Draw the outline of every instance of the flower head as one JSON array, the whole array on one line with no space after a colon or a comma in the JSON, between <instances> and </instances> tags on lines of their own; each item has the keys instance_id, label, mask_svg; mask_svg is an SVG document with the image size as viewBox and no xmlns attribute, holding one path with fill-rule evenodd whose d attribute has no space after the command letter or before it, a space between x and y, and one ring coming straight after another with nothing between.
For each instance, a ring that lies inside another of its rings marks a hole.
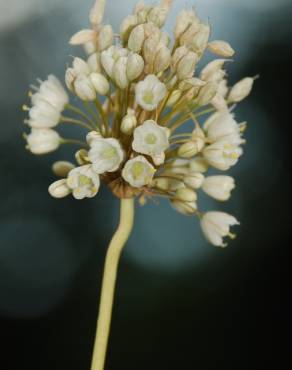
<instances>
[{"instance_id":1,"label":"flower head","mask_svg":"<svg viewBox=\"0 0 292 370\"><path fill-rule=\"evenodd\" d=\"M122 162L124 158L124 153L122 148L117 139L111 138L103 139L105 138L102 138L91 141L91 148L88 154L89 159L92 163L93 168L96 173L101 174L107 172L113 172L117 170Z\"/></svg>"},{"instance_id":2,"label":"flower head","mask_svg":"<svg viewBox=\"0 0 292 370\"><path fill-rule=\"evenodd\" d=\"M226 213L222 212L211 211L204 214L201 220L201 226L204 233L208 241L212 244L216 246L224 247L227 245L223 241L224 237L228 236L232 238L236 237L230 233L230 226L239 225L239 223L234 216L230 215Z\"/></svg>"},{"instance_id":3,"label":"flower head","mask_svg":"<svg viewBox=\"0 0 292 370\"><path fill-rule=\"evenodd\" d=\"M60 138L59 134L55 131L51 129L37 129L33 128L30 134L26 136L27 143L27 147L31 152L31 153L39 155L48 153L54 151L59 147L60 143Z\"/></svg>"},{"instance_id":4,"label":"flower head","mask_svg":"<svg viewBox=\"0 0 292 370\"><path fill-rule=\"evenodd\" d=\"M79 167L75 168L69 172L67 180L67 185L72 191L74 198L79 199L90 198L94 197L97 193L99 189L100 183L99 175L94 171L92 165L86 165Z\"/></svg>"},{"instance_id":5,"label":"flower head","mask_svg":"<svg viewBox=\"0 0 292 370\"><path fill-rule=\"evenodd\" d=\"M132 187L139 188L146 185L150 184L152 180L153 176L155 172L155 168L149 163L145 157L141 156L138 156L126 162L122 172L122 176Z\"/></svg>"},{"instance_id":6,"label":"flower head","mask_svg":"<svg viewBox=\"0 0 292 370\"><path fill-rule=\"evenodd\" d=\"M155 109L164 98L166 94L166 88L164 84L160 82L160 80L154 75L148 75L144 80L137 83L135 91L136 91L136 101L141 107L147 111L151 111Z\"/></svg>"}]
</instances>

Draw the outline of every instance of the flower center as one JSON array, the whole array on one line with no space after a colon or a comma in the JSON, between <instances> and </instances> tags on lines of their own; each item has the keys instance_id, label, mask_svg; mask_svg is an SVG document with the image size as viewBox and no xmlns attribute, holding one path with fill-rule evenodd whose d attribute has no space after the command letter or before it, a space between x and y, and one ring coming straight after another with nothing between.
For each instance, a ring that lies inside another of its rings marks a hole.
<instances>
[{"instance_id":1,"label":"flower center","mask_svg":"<svg viewBox=\"0 0 292 370\"><path fill-rule=\"evenodd\" d=\"M80 175L79 178L79 187L88 186L93 187L93 183L91 179L88 177L84 175Z\"/></svg>"},{"instance_id":2,"label":"flower center","mask_svg":"<svg viewBox=\"0 0 292 370\"><path fill-rule=\"evenodd\" d=\"M135 162L132 167L132 174L135 180L136 179L137 179L141 177L141 176L144 172L144 165L140 162Z\"/></svg>"},{"instance_id":3,"label":"flower center","mask_svg":"<svg viewBox=\"0 0 292 370\"><path fill-rule=\"evenodd\" d=\"M103 151L102 156L105 159L111 159L115 157L116 155L116 151L115 149L111 147L112 148L109 148Z\"/></svg>"},{"instance_id":4,"label":"flower center","mask_svg":"<svg viewBox=\"0 0 292 370\"><path fill-rule=\"evenodd\" d=\"M146 91L143 96L143 99L146 104L152 104L154 99L154 95L152 91Z\"/></svg>"},{"instance_id":5,"label":"flower center","mask_svg":"<svg viewBox=\"0 0 292 370\"><path fill-rule=\"evenodd\" d=\"M151 133L149 134L147 134L145 138L145 142L148 144L152 145L156 143L157 141L157 136L156 138L155 134Z\"/></svg>"}]
</instances>

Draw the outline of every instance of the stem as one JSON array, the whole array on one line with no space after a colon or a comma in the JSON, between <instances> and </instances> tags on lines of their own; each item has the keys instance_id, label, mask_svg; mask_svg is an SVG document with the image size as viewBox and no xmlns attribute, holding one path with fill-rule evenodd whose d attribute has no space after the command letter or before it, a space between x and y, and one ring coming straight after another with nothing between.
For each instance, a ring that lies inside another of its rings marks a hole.
<instances>
[{"instance_id":1,"label":"stem","mask_svg":"<svg viewBox=\"0 0 292 370\"><path fill-rule=\"evenodd\" d=\"M73 139L62 138L61 140L61 144L69 144L78 145L87 149L88 149L88 144L86 144L86 143L79 140Z\"/></svg>"},{"instance_id":2,"label":"stem","mask_svg":"<svg viewBox=\"0 0 292 370\"><path fill-rule=\"evenodd\" d=\"M78 125L89 130L91 130L94 128L92 127L86 123L80 120L74 119L69 117L61 116L60 122L63 123L69 123L73 124Z\"/></svg>"},{"instance_id":3,"label":"stem","mask_svg":"<svg viewBox=\"0 0 292 370\"><path fill-rule=\"evenodd\" d=\"M109 245L106 257L101 291L101 295L98 319L97 324L97 329L92 360L91 370L103 370L104 366L107 347L110 327L115 286L118 264L121 252L129 236L132 229L134 217L134 199L121 199L120 218L120 223Z\"/></svg>"},{"instance_id":4,"label":"stem","mask_svg":"<svg viewBox=\"0 0 292 370\"><path fill-rule=\"evenodd\" d=\"M77 114L86 120L90 126L94 129L95 129L95 123L80 109L70 104L67 104L65 108Z\"/></svg>"}]
</instances>

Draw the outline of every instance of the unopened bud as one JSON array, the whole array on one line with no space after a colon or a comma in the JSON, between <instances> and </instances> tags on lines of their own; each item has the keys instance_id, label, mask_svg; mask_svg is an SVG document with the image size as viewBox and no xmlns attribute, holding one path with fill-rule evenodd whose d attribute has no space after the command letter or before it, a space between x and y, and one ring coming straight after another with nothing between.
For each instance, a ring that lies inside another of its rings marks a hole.
<instances>
[{"instance_id":1,"label":"unopened bud","mask_svg":"<svg viewBox=\"0 0 292 370\"><path fill-rule=\"evenodd\" d=\"M129 109L127 114L123 119L121 123L121 130L124 134L129 135L131 135L133 132L137 124L137 119L135 115L133 110Z\"/></svg>"},{"instance_id":2,"label":"unopened bud","mask_svg":"<svg viewBox=\"0 0 292 370\"><path fill-rule=\"evenodd\" d=\"M105 77L102 74L98 73L91 73L89 77L91 82L94 87L96 91L99 95L107 95L107 94L109 91L110 87L109 83Z\"/></svg>"},{"instance_id":3,"label":"unopened bud","mask_svg":"<svg viewBox=\"0 0 292 370\"><path fill-rule=\"evenodd\" d=\"M200 74L200 79L204 81L217 81L225 76L222 70L224 63L230 60L222 59L215 59L206 65L203 69Z\"/></svg>"},{"instance_id":4,"label":"unopened bud","mask_svg":"<svg viewBox=\"0 0 292 370\"><path fill-rule=\"evenodd\" d=\"M203 157L199 157L192 159L189 163L189 170L192 172L199 172L203 173L207 171L209 167L208 163L206 161Z\"/></svg>"},{"instance_id":5,"label":"unopened bud","mask_svg":"<svg viewBox=\"0 0 292 370\"><path fill-rule=\"evenodd\" d=\"M177 190L175 194L175 199L182 201L188 202L192 202L197 200L197 193L192 190L188 188L181 188Z\"/></svg>"},{"instance_id":6,"label":"unopened bud","mask_svg":"<svg viewBox=\"0 0 292 370\"><path fill-rule=\"evenodd\" d=\"M174 90L171 94L171 95L167 101L167 106L169 106L169 107L174 105L180 98L182 94L183 93L179 90Z\"/></svg>"},{"instance_id":7,"label":"unopened bud","mask_svg":"<svg viewBox=\"0 0 292 370\"><path fill-rule=\"evenodd\" d=\"M168 46L169 46L171 40L169 34L166 32L162 32L161 34L160 41L163 45Z\"/></svg>"},{"instance_id":8,"label":"unopened bud","mask_svg":"<svg viewBox=\"0 0 292 370\"><path fill-rule=\"evenodd\" d=\"M202 129L201 129L198 124L197 127L193 130L192 135L192 140L195 144L197 148L197 152L201 152L205 145L205 135Z\"/></svg>"},{"instance_id":9,"label":"unopened bud","mask_svg":"<svg viewBox=\"0 0 292 370\"><path fill-rule=\"evenodd\" d=\"M153 23L158 27L161 28L164 24L165 23L168 11L168 9L162 7L156 6L151 9L147 16L147 20Z\"/></svg>"},{"instance_id":10,"label":"unopened bud","mask_svg":"<svg viewBox=\"0 0 292 370\"><path fill-rule=\"evenodd\" d=\"M209 38L210 32L210 25L200 24L200 28L198 32L195 35L191 43L191 46L194 51L200 54L202 54L205 49L207 46Z\"/></svg>"},{"instance_id":11,"label":"unopened bud","mask_svg":"<svg viewBox=\"0 0 292 370\"><path fill-rule=\"evenodd\" d=\"M105 0L96 0L94 6L91 8L89 16L89 19L92 25L95 26L102 22L103 16L104 16L105 6Z\"/></svg>"},{"instance_id":12,"label":"unopened bud","mask_svg":"<svg viewBox=\"0 0 292 370\"><path fill-rule=\"evenodd\" d=\"M217 93L218 86L217 84L212 82L208 82L207 84L203 86L200 90L197 98L196 101L199 106L203 106L209 104Z\"/></svg>"},{"instance_id":13,"label":"unopened bud","mask_svg":"<svg viewBox=\"0 0 292 370\"><path fill-rule=\"evenodd\" d=\"M67 180L65 179L61 179L51 184L48 189L49 193L52 197L60 199L65 197L71 193L71 191L67 185Z\"/></svg>"},{"instance_id":14,"label":"unopened bud","mask_svg":"<svg viewBox=\"0 0 292 370\"><path fill-rule=\"evenodd\" d=\"M184 180L185 185L193 189L199 189L202 185L204 181L204 175L201 173L197 172L197 173L190 174L184 177L183 182Z\"/></svg>"},{"instance_id":15,"label":"unopened bud","mask_svg":"<svg viewBox=\"0 0 292 370\"><path fill-rule=\"evenodd\" d=\"M88 76L83 75L79 75L76 79L74 83L74 89L76 94L81 100L88 101L94 101L96 97L96 92L94 87L91 81Z\"/></svg>"},{"instance_id":16,"label":"unopened bud","mask_svg":"<svg viewBox=\"0 0 292 370\"><path fill-rule=\"evenodd\" d=\"M198 152L197 146L193 141L189 141L180 146L178 150L178 155L183 158L190 158L197 154Z\"/></svg>"},{"instance_id":17,"label":"unopened bud","mask_svg":"<svg viewBox=\"0 0 292 370\"><path fill-rule=\"evenodd\" d=\"M70 91L74 91L73 85L75 80L77 76L77 75L74 69L72 68L68 68L65 73L65 82L67 87Z\"/></svg>"},{"instance_id":18,"label":"unopened bud","mask_svg":"<svg viewBox=\"0 0 292 370\"><path fill-rule=\"evenodd\" d=\"M171 200L171 204L175 210L176 210L180 213L184 214L185 215L191 215L195 213L197 209L197 205L196 202L185 202L177 200Z\"/></svg>"},{"instance_id":19,"label":"unopened bud","mask_svg":"<svg viewBox=\"0 0 292 370\"><path fill-rule=\"evenodd\" d=\"M174 53L172 57L171 66L174 72L175 70L176 72L178 64L182 59L183 57L187 55L189 51L187 47L186 46L182 46L178 48L177 48Z\"/></svg>"},{"instance_id":20,"label":"unopened bud","mask_svg":"<svg viewBox=\"0 0 292 370\"><path fill-rule=\"evenodd\" d=\"M72 162L64 161L58 161L53 164L52 169L53 173L57 176L62 178L67 177L68 173L74 168L75 168L74 164L70 163Z\"/></svg>"},{"instance_id":21,"label":"unopened bud","mask_svg":"<svg viewBox=\"0 0 292 370\"><path fill-rule=\"evenodd\" d=\"M250 93L252 89L254 81L254 79L249 77L246 77L240 81L235 84L232 88L229 94L228 99L229 102L239 102L246 98Z\"/></svg>"},{"instance_id":22,"label":"unopened bud","mask_svg":"<svg viewBox=\"0 0 292 370\"><path fill-rule=\"evenodd\" d=\"M97 32L94 30L89 30L86 29L79 31L70 38L69 44L74 45L84 45L89 42L95 42L97 37Z\"/></svg>"},{"instance_id":23,"label":"unopened bud","mask_svg":"<svg viewBox=\"0 0 292 370\"><path fill-rule=\"evenodd\" d=\"M174 32L175 38L177 39L186 31L190 24L199 22L198 21L198 19L193 9L191 10L187 10L183 9L178 15L176 21Z\"/></svg>"},{"instance_id":24,"label":"unopened bud","mask_svg":"<svg viewBox=\"0 0 292 370\"><path fill-rule=\"evenodd\" d=\"M81 166L89 163L88 154L88 152L84 149L82 149L78 151L75 154L75 158L78 164Z\"/></svg>"},{"instance_id":25,"label":"unopened bud","mask_svg":"<svg viewBox=\"0 0 292 370\"><path fill-rule=\"evenodd\" d=\"M165 191L169 189L169 180L170 179L166 178L160 177L162 178L157 178L153 180L152 185L153 186L161 190L163 190Z\"/></svg>"},{"instance_id":26,"label":"unopened bud","mask_svg":"<svg viewBox=\"0 0 292 370\"><path fill-rule=\"evenodd\" d=\"M196 63L198 62L198 58L197 54L193 52L189 52L188 54L184 56L178 64L177 71L178 78L181 80L183 80L192 76L195 70Z\"/></svg>"},{"instance_id":27,"label":"unopened bud","mask_svg":"<svg viewBox=\"0 0 292 370\"><path fill-rule=\"evenodd\" d=\"M223 41L219 40L217 40L210 42L208 45L208 49L213 53L220 56L225 57L232 57L235 53L234 49L231 46L228 42Z\"/></svg>"},{"instance_id":28,"label":"unopened bud","mask_svg":"<svg viewBox=\"0 0 292 370\"><path fill-rule=\"evenodd\" d=\"M127 62L128 58L126 57L120 57L116 63L115 64L113 69L113 73L114 79L119 88L124 89L128 87L129 83L129 81L127 77Z\"/></svg>"},{"instance_id":29,"label":"unopened bud","mask_svg":"<svg viewBox=\"0 0 292 370\"><path fill-rule=\"evenodd\" d=\"M120 27L120 34L123 42L127 42L130 34L133 29L137 24L138 23L136 15L128 15L123 21Z\"/></svg>"},{"instance_id":30,"label":"unopened bud","mask_svg":"<svg viewBox=\"0 0 292 370\"><path fill-rule=\"evenodd\" d=\"M171 60L171 53L169 49L165 46L163 45L158 51L155 57L154 62L154 71L155 73L159 73L164 71L169 67Z\"/></svg>"},{"instance_id":31,"label":"unopened bud","mask_svg":"<svg viewBox=\"0 0 292 370\"><path fill-rule=\"evenodd\" d=\"M96 52L96 53L91 54L87 61L87 63L91 72L96 72L100 73L102 69L101 68L100 57L100 53Z\"/></svg>"},{"instance_id":32,"label":"unopened bud","mask_svg":"<svg viewBox=\"0 0 292 370\"><path fill-rule=\"evenodd\" d=\"M146 64L148 64L152 66L155 58L156 54L157 47L159 43L159 37L158 37L154 35L149 37L145 40L143 47L143 56Z\"/></svg>"},{"instance_id":33,"label":"unopened bud","mask_svg":"<svg viewBox=\"0 0 292 370\"><path fill-rule=\"evenodd\" d=\"M96 43L92 41L90 41L83 44L83 46L84 50L87 55L90 55L96 52Z\"/></svg>"},{"instance_id":34,"label":"unopened bud","mask_svg":"<svg viewBox=\"0 0 292 370\"><path fill-rule=\"evenodd\" d=\"M194 77L191 77L180 82L179 85L179 89L184 92L185 91L192 89L195 89L196 92L198 92L200 88L206 84L206 82Z\"/></svg>"},{"instance_id":35,"label":"unopened bud","mask_svg":"<svg viewBox=\"0 0 292 370\"><path fill-rule=\"evenodd\" d=\"M89 66L88 65L83 59L76 57L75 57L72 64L73 68L77 75L84 74L84 75L88 75L90 72Z\"/></svg>"},{"instance_id":36,"label":"unopened bud","mask_svg":"<svg viewBox=\"0 0 292 370\"><path fill-rule=\"evenodd\" d=\"M133 81L140 76L143 71L144 67L144 61L142 57L138 54L134 53L132 53L128 56L127 63L126 71L129 81Z\"/></svg>"},{"instance_id":37,"label":"unopened bud","mask_svg":"<svg viewBox=\"0 0 292 370\"><path fill-rule=\"evenodd\" d=\"M179 42L180 40L180 45L182 45L191 46L194 41L196 36L200 30L200 23L196 22L197 23L192 23L181 36Z\"/></svg>"},{"instance_id":38,"label":"unopened bud","mask_svg":"<svg viewBox=\"0 0 292 370\"><path fill-rule=\"evenodd\" d=\"M130 34L128 41L128 47L131 51L139 53L141 50L144 42L145 36L144 30L144 26L142 24L135 27L134 27Z\"/></svg>"},{"instance_id":39,"label":"unopened bud","mask_svg":"<svg viewBox=\"0 0 292 370\"><path fill-rule=\"evenodd\" d=\"M112 45L113 44L114 34L111 25L106 25L101 27L98 33L97 40L96 42L98 51L102 51L106 49Z\"/></svg>"}]
</instances>

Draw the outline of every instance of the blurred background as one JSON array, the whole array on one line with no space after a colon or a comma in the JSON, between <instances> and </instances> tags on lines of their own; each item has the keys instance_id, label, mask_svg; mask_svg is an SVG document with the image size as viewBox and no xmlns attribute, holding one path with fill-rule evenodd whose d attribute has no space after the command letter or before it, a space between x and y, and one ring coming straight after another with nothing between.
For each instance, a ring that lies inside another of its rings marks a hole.
<instances>
[{"instance_id":1,"label":"blurred background","mask_svg":"<svg viewBox=\"0 0 292 370\"><path fill-rule=\"evenodd\" d=\"M180 215L162 201L137 208L134 231L123 254L120 266L107 364L107 370L186 369L211 370L245 369L284 368L288 360L288 337L291 313L290 297L289 220L289 195L291 187L290 158L290 118L292 38L292 0L197 0L193 2L175 0L172 14L167 24L169 32L180 8L193 5L201 18L211 22L213 39L226 39L237 51L234 63L229 66L230 81L235 82L245 76L260 76L250 97L237 108L237 121L248 121L247 140L244 157L231 172L238 184L230 201L222 205L204 198L199 206L204 209L220 209L234 214L241 222L237 238L224 251L207 244L202 236L197 220ZM27 92L30 84L52 72L62 79L71 55L82 55L80 51L69 47L68 42L71 35L88 24L88 13L93 0L0 0L0 109L1 113L0 136L0 305L1 369L60 370L84 370L89 369L96 322L103 265L107 245L117 224L119 203L105 187L95 199L78 202L73 199L55 200L47 194L47 187L54 179L50 167L55 160L71 158L73 150L66 148L44 157L31 156L25 149L22 137L24 116L20 106L28 101ZM108 0L106 18L116 29L135 4L135 0Z\"/></svg>"}]
</instances>

